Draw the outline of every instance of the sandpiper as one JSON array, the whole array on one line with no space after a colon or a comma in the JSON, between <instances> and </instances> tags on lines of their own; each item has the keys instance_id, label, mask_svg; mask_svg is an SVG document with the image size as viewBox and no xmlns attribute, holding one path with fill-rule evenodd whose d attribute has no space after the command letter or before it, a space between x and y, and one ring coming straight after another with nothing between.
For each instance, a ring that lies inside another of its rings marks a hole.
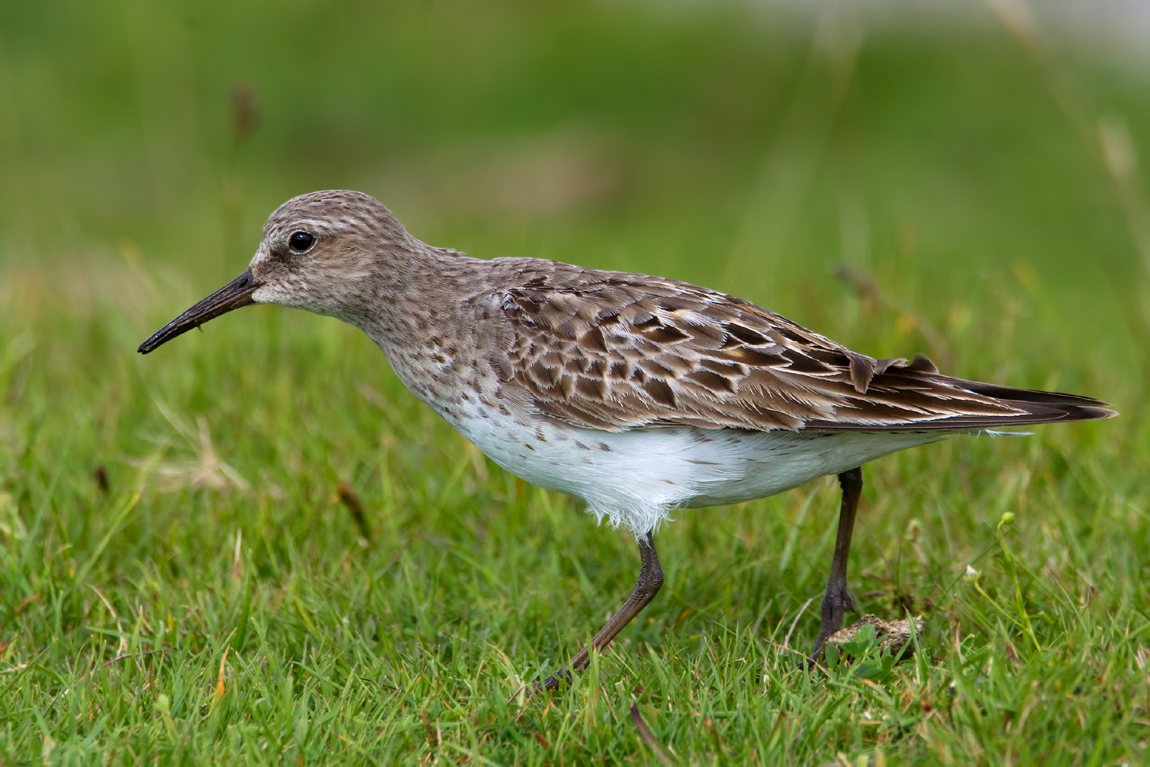
<instances>
[{"instance_id":1,"label":"sandpiper","mask_svg":"<svg viewBox=\"0 0 1150 767\"><path fill-rule=\"evenodd\" d=\"M527 258L474 259L455 251L426 245L413 236L372 196L352 191L322 191L294 197L270 215L249 270L169 323L138 347L142 354L226 312L253 303L281 304L339 318L362 329L380 348L405 386L499 465L530 483L581 498L598 517L635 533L642 566L633 594L580 653L540 684L551 689L587 664L591 648L603 648L652 600L664 582L652 535L671 509L730 504L770 496L824 475L837 475L842 489L839 524L813 656L842 625L845 611L857 609L847 587L847 558L862 485L861 465L884 455L951 436L1025 425L1105 418L1115 415L1103 402L1083 396L1007 387L943 376L928 359L877 359L858 353L743 299L674 280Z\"/></svg>"}]
</instances>

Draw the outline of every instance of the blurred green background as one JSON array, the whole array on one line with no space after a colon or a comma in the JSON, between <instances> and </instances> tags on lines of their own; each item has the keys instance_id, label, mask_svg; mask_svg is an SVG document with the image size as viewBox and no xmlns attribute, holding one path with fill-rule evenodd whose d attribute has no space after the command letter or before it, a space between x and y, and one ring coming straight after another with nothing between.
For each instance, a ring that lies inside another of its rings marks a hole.
<instances>
[{"instance_id":1,"label":"blurred green background","mask_svg":"<svg viewBox=\"0 0 1150 767\"><path fill-rule=\"evenodd\" d=\"M1137 761L1146 752L1147 496L1150 432L1142 406L1150 372L1150 220L1142 159L1150 155L1150 90L1139 50L1060 33L1017 0L947 6L753 3L175 2L0 2L0 490L0 762L162 754L169 760L355 758L551 763L659 759L626 710L638 698L659 741L691 762L879 760L995 763L1029 747L1053 763ZM491 465L402 389L368 339L334 321L268 307L244 309L141 359L134 349L154 329L246 268L266 216L288 197L325 187L359 189L380 198L418 238L480 257L533 256L675 277L740 295L877 358L927 353L948 373L1015 385L1083 392L1117 404L1118 421L1053 429L1027 440L970 440L895 456L870 466L851 581L867 612L924 611L933 652L886 686L807 682L782 646L808 646L817 621L803 603L821 593L833 534L833 482L726 511L686 512L660 536L669 585L587 685L522 715L504 702L517 685L568 657L630 589L637 565L629 538L600 528L564 499L527 489ZM1004 511L1018 512L1009 554L995 527ZM346 512L347 491L363 500L368 537ZM968 562L985 571L984 592L960 581Z\"/></svg>"},{"instance_id":2,"label":"blurred green background","mask_svg":"<svg viewBox=\"0 0 1150 767\"><path fill-rule=\"evenodd\" d=\"M531 3L147 4L5 3L0 68L0 144L5 170L0 179L0 256L9 274L48 269L91 297L142 308L145 288L118 272L128 265L151 275L169 270L192 287L163 301L167 309L237 273L254 249L263 218L288 196L320 188L357 188L378 196L422 239L480 255L538 255L603 267L664 273L739 293L859 344L873 331L819 307L841 299L827 275L839 263L864 271L942 327L951 308L917 291L945 279L953 306L993 291L978 315L1019 315L1033 344L1070 332L1087 356L1117 337L1129 344L1131 285L1146 280L1126 217L1098 145L1097 120L1117 116L1138 155L1145 153L1150 117L1138 68L1103 64L1071 46L1037 57L981 5L954 18L867 22L849 7L803 15L739 4L579 4L544 8ZM68 296L60 282L41 298L46 306ZM98 291L88 271L106 271ZM1046 300L1027 293L1041 283Z\"/></svg>"}]
</instances>

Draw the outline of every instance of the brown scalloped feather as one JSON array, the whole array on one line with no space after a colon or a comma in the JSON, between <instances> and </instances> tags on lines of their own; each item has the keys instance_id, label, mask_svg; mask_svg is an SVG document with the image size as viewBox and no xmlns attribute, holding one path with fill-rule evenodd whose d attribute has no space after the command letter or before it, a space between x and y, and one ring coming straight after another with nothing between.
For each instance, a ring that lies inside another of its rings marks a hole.
<instances>
[{"instance_id":1,"label":"brown scalloped feather","mask_svg":"<svg viewBox=\"0 0 1150 767\"><path fill-rule=\"evenodd\" d=\"M1009 388L943 376L927 358L881 360L862 355L749 302L688 284L640 275L596 271L544 261L505 259L521 286L499 291L495 297L511 328L504 355L491 361L503 380L522 386L538 412L575 426L613 431L655 425L679 425L760 430L879 431L973 430L1114 416L1103 402L1082 396Z\"/></svg>"}]
</instances>

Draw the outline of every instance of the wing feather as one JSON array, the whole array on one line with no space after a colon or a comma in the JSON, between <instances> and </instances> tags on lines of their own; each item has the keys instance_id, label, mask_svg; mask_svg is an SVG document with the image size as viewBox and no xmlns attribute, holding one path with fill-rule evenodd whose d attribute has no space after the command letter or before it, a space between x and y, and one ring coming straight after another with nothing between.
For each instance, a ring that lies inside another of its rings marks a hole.
<instances>
[{"instance_id":1,"label":"wing feather","mask_svg":"<svg viewBox=\"0 0 1150 767\"><path fill-rule=\"evenodd\" d=\"M928 359L876 359L852 351L777 314L737 298L687 284L639 275L588 270L540 261L538 269L517 270L531 278L522 285L500 291L494 298L510 327L503 358L492 363L502 378L523 387L538 412L576 426L614 431L656 425L682 425L759 430L884 431L967 430L1111 416L1104 403L1085 397L996 386L941 375Z\"/></svg>"}]
</instances>

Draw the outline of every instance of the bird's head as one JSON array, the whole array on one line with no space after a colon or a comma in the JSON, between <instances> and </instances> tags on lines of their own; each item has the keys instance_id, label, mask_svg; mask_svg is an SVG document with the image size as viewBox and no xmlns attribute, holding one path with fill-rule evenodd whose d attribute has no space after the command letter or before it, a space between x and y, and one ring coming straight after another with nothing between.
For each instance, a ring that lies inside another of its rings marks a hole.
<instances>
[{"instance_id":1,"label":"bird's head","mask_svg":"<svg viewBox=\"0 0 1150 767\"><path fill-rule=\"evenodd\" d=\"M387 301L402 291L414 265L409 257L421 247L381 203L369 195L351 191L336 190L310 193L289 200L278 208L265 223L262 239L247 271L174 319L145 341L137 350L144 355L170 340L225 313L253 303L278 304L333 316L361 326L375 303Z\"/></svg>"}]
</instances>

